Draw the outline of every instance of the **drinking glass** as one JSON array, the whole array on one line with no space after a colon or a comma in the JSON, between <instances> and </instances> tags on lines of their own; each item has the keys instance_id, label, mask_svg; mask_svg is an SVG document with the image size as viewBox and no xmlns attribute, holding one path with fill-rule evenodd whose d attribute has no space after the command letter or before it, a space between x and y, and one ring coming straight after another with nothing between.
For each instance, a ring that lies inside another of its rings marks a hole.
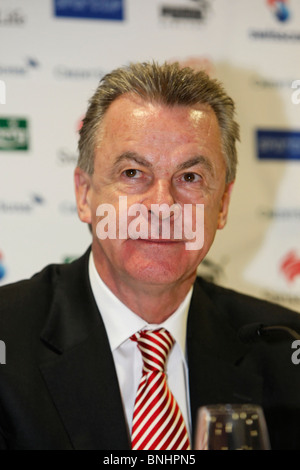
<instances>
[{"instance_id":1,"label":"drinking glass","mask_svg":"<svg viewBox=\"0 0 300 470\"><path fill-rule=\"evenodd\" d=\"M260 406L249 404L222 404L220 405L212 405L204 406L199 409L194 450L270 450L270 445L267 427L263 411Z\"/></svg>"}]
</instances>

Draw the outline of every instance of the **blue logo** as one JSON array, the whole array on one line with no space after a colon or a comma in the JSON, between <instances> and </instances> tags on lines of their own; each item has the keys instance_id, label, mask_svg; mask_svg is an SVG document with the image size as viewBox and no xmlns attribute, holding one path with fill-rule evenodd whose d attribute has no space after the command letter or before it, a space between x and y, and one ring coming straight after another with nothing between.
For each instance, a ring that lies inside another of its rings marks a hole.
<instances>
[{"instance_id":1,"label":"blue logo","mask_svg":"<svg viewBox=\"0 0 300 470\"><path fill-rule=\"evenodd\" d=\"M261 129L256 131L257 154L259 159L264 160L300 160L300 131L270 130Z\"/></svg>"},{"instance_id":2,"label":"blue logo","mask_svg":"<svg viewBox=\"0 0 300 470\"><path fill-rule=\"evenodd\" d=\"M124 19L124 15L123 0L54 0L55 16L60 17L82 18L89 19L93 19L116 20L120 21Z\"/></svg>"},{"instance_id":3,"label":"blue logo","mask_svg":"<svg viewBox=\"0 0 300 470\"><path fill-rule=\"evenodd\" d=\"M1 252L0 253L0 281L5 277L6 271L5 267L3 263L3 256Z\"/></svg>"},{"instance_id":4,"label":"blue logo","mask_svg":"<svg viewBox=\"0 0 300 470\"><path fill-rule=\"evenodd\" d=\"M286 0L280 0L282 1L276 0L267 0L267 2L272 10L275 16L280 22L284 22L290 19L290 12L288 6L288 1Z\"/></svg>"}]
</instances>

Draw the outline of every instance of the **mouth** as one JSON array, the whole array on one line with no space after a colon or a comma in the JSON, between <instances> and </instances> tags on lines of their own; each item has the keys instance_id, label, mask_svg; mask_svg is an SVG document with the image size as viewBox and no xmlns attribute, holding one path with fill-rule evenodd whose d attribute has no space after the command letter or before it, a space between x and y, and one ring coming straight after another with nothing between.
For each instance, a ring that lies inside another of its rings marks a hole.
<instances>
[{"instance_id":1,"label":"mouth","mask_svg":"<svg viewBox=\"0 0 300 470\"><path fill-rule=\"evenodd\" d=\"M166 239L153 239L140 238L133 240L143 243L150 244L169 245L173 245L185 243L185 241L184 240Z\"/></svg>"}]
</instances>

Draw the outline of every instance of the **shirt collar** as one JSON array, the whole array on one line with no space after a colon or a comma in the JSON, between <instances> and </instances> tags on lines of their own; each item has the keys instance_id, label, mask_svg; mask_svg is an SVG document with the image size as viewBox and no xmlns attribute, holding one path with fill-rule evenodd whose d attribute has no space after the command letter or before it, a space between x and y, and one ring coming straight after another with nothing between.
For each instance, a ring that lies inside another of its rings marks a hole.
<instances>
[{"instance_id":1,"label":"shirt collar","mask_svg":"<svg viewBox=\"0 0 300 470\"><path fill-rule=\"evenodd\" d=\"M89 261L89 276L92 290L106 329L112 352L131 336L138 331L144 329L154 329L160 327L166 328L171 334L179 345L181 349L183 356L185 356L187 317L193 288L191 288L184 300L174 313L164 322L158 325L150 324L133 312L115 296L102 280L96 269L93 258L93 255L91 251Z\"/></svg>"}]
</instances>

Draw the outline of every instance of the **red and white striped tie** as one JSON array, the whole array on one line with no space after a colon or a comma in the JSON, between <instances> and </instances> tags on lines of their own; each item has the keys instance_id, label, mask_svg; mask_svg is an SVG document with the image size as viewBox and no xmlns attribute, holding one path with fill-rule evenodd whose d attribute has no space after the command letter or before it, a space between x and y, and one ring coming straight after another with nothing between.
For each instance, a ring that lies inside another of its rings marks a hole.
<instances>
[{"instance_id":1,"label":"red and white striped tie","mask_svg":"<svg viewBox=\"0 0 300 470\"><path fill-rule=\"evenodd\" d=\"M134 409L132 429L132 450L190 450L190 444L184 420L178 405L167 384L166 375L164 371L166 359L173 344L174 340L168 331L162 328L158 330L148 330L139 332L132 336L130 340L137 341L138 347L141 352L143 360L143 371L140 383L138 389Z\"/></svg>"}]
</instances>

